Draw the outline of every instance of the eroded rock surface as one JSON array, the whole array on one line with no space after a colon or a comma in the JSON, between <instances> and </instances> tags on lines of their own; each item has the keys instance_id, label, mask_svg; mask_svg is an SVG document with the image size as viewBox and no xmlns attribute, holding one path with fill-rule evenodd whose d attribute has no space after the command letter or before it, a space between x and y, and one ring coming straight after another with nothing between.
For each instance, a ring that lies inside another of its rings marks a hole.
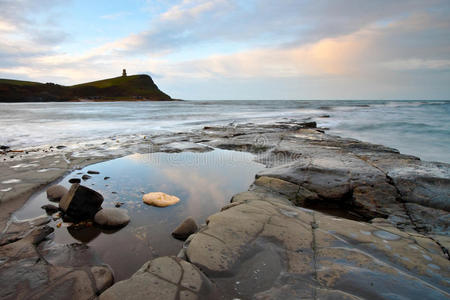
<instances>
[{"instance_id":1,"label":"eroded rock surface","mask_svg":"<svg viewBox=\"0 0 450 300\"><path fill-rule=\"evenodd\" d=\"M160 270L151 269L152 261L128 280L120 282L101 295L102 299L126 298L149 293L156 299L176 299L204 298L213 293L215 299L252 299L353 299L368 298L449 299L449 266L448 253L450 238L448 233L450 188L449 164L424 162L415 157L401 154L395 149L325 134L323 129L315 128L316 124L289 120L262 125L249 123L206 127L202 130L174 134L170 133L148 136L121 137L120 148L116 139L73 145L51 154L42 149L24 156L20 163L17 158L6 159L0 176L5 184L0 194L0 202L6 202L54 180L69 168L87 163L88 157L98 161L137 152L156 152L207 151L212 147L256 153L256 160L269 167L259 174L249 191L234 196L232 202L207 220L208 225L187 239L182 257L198 268L217 285L218 295L212 292L213 288L204 294L191 287L182 286L181 267L185 273L184 261L177 258L162 258L155 265L165 266ZM48 281L41 271L49 267L35 262L33 247L26 247L20 253L34 258L27 273L18 271L16 280ZM4 246L20 242L29 234L29 230L18 225L1 237ZM109 282L106 270L93 266L88 269L96 279L103 272L101 279L90 281L91 290L97 293ZM58 285L70 296L73 288L80 293L90 290L71 277L70 282ZM2 252L0 272L9 271L10 252ZM204 286L210 286L210 281L194 267L192 278L200 277ZM346 218L322 214L319 210L338 215L345 211ZM71 276L85 276L78 268ZM26 294L35 295L30 282ZM6 295L12 296L12 287L5 287ZM39 247L43 252L62 251ZM49 263L59 268L56 258ZM20 288L16 287L15 297L19 297ZM359 221L347 220L349 214ZM46 295L51 297L53 292L50 287Z\"/></svg>"},{"instance_id":2,"label":"eroded rock surface","mask_svg":"<svg viewBox=\"0 0 450 300\"><path fill-rule=\"evenodd\" d=\"M214 286L206 276L195 266L185 261L175 257L162 257L150 261L146 263L129 279L117 283L100 295L100 300L147 299L165 299L169 300L182 299L216 299L217 295Z\"/></svg>"},{"instance_id":3,"label":"eroded rock surface","mask_svg":"<svg viewBox=\"0 0 450 300\"><path fill-rule=\"evenodd\" d=\"M1 235L0 258L0 284L0 299L93 299L113 283L113 273L108 266L101 264L87 246L81 244L63 245L57 245L48 240L47 236L53 232L52 228L45 225L50 220L46 217L19 223L11 223Z\"/></svg>"},{"instance_id":4,"label":"eroded rock surface","mask_svg":"<svg viewBox=\"0 0 450 300\"><path fill-rule=\"evenodd\" d=\"M266 177L270 177L271 184L277 184L275 179L283 180L285 187L283 191L291 201L297 205L311 208L334 207L351 211L366 220L378 217L386 218L395 226L404 230L430 235L447 236L450 216L450 166L444 163L424 162L415 157L401 154L396 150L391 148L325 134L319 129L293 122L278 122L271 125L259 126L252 124L242 124L235 126L209 127L204 130L209 139L202 143L221 148L252 152L257 154L257 160L270 167L259 174L255 186Z\"/></svg>"},{"instance_id":5,"label":"eroded rock surface","mask_svg":"<svg viewBox=\"0 0 450 300\"><path fill-rule=\"evenodd\" d=\"M207 221L208 225L192 236L188 243L186 254L189 261L200 268L210 278L216 283L224 299L238 298L247 299L354 299L367 298L443 299L449 297L450 287L448 280L450 263L440 247L433 239L417 233L409 233L401 231L385 220L371 224L340 218L293 206L289 198L289 182L283 183L278 179L275 184L266 179L267 185L254 186L251 191L236 195L233 199L233 205L229 206L221 212L209 217Z\"/></svg>"}]
</instances>

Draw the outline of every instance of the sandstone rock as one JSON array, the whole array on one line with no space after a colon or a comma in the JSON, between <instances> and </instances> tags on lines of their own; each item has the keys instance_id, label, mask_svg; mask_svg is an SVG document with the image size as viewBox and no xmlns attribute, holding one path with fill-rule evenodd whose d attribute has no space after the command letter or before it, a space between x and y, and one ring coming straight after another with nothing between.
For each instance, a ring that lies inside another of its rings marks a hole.
<instances>
[{"instance_id":1,"label":"sandstone rock","mask_svg":"<svg viewBox=\"0 0 450 300\"><path fill-rule=\"evenodd\" d=\"M165 144L161 146L159 150L162 152L175 153L187 151L188 152L206 152L214 150L211 147L195 143L189 142L172 142L174 143Z\"/></svg>"},{"instance_id":2,"label":"sandstone rock","mask_svg":"<svg viewBox=\"0 0 450 300\"><path fill-rule=\"evenodd\" d=\"M190 242L187 246L186 253L187 259L193 264L201 268L216 284L225 299L240 298L282 299L312 298L320 294L322 298L354 299L369 298L382 298L389 294L399 298L446 298L448 287L446 279L449 275L450 263L440 247L431 239L417 233L413 235L400 231L388 222L378 222L370 224L348 220L293 206L285 195L279 193L270 196L258 190L235 195L234 199L240 199L241 204L229 208L208 218L207 226L199 232L190 236ZM273 183L268 181L269 187L274 187ZM279 197L286 200L280 202Z\"/></svg>"},{"instance_id":3,"label":"sandstone rock","mask_svg":"<svg viewBox=\"0 0 450 300\"><path fill-rule=\"evenodd\" d=\"M131 278L118 282L101 294L99 300L132 299L165 299L169 300L180 299L217 299L217 295L213 284L209 280L198 268L187 262L175 257L161 257L145 263Z\"/></svg>"},{"instance_id":4,"label":"sandstone rock","mask_svg":"<svg viewBox=\"0 0 450 300\"><path fill-rule=\"evenodd\" d=\"M51 204L47 204L40 207L45 210L48 215L52 215L53 214L59 210L57 206Z\"/></svg>"},{"instance_id":5,"label":"sandstone rock","mask_svg":"<svg viewBox=\"0 0 450 300\"><path fill-rule=\"evenodd\" d=\"M103 292L107 288L111 286L114 282L114 275L111 269L105 266L93 266L90 271L93 275L96 284L96 288L99 293Z\"/></svg>"},{"instance_id":6,"label":"sandstone rock","mask_svg":"<svg viewBox=\"0 0 450 300\"><path fill-rule=\"evenodd\" d=\"M58 185L53 185L49 187L46 192L47 194L47 198L52 201L58 201L69 191L64 186Z\"/></svg>"},{"instance_id":7,"label":"sandstone rock","mask_svg":"<svg viewBox=\"0 0 450 300\"><path fill-rule=\"evenodd\" d=\"M172 236L178 239L182 240L186 240L189 236L197 231L198 227L195 221L192 217L189 217L183 221L172 233Z\"/></svg>"},{"instance_id":8,"label":"sandstone rock","mask_svg":"<svg viewBox=\"0 0 450 300\"><path fill-rule=\"evenodd\" d=\"M69 191L61 200L59 204L60 209L65 212L68 216L78 220L88 219L92 219L96 213L100 210L101 205L103 201L103 196L97 192L91 189L81 185L77 184L73 184Z\"/></svg>"},{"instance_id":9,"label":"sandstone rock","mask_svg":"<svg viewBox=\"0 0 450 300\"><path fill-rule=\"evenodd\" d=\"M143 202L149 205L157 206L160 207L164 207L168 206L173 205L179 202L180 200L178 197L170 195L160 192L153 192L151 193L145 194L143 197Z\"/></svg>"},{"instance_id":10,"label":"sandstone rock","mask_svg":"<svg viewBox=\"0 0 450 300\"><path fill-rule=\"evenodd\" d=\"M0 267L0 277L9 279L0 281L0 299L58 299L62 298L81 299L93 299L101 292L112 284L113 274L109 268L101 265L97 265L98 258L88 252L89 248L85 245L72 246L58 245L49 242L47 236L54 230L50 227L43 225L44 219L40 218L30 221L22 222L17 226L11 224L7 229L7 234L10 235L19 229L26 233L18 236L15 240L1 246L0 251L1 262Z\"/></svg>"},{"instance_id":11,"label":"sandstone rock","mask_svg":"<svg viewBox=\"0 0 450 300\"><path fill-rule=\"evenodd\" d=\"M103 226L114 227L118 227L126 225L130 220L130 218L126 210L122 209L114 208L103 208L95 214L94 221L98 224Z\"/></svg>"}]
</instances>

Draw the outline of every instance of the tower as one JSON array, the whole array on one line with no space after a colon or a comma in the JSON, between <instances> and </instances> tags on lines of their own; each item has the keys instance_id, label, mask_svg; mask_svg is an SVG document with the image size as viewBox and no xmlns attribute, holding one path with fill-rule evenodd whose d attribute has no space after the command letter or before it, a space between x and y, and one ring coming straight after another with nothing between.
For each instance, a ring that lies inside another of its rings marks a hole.
<instances>
[{"instance_id":1,"label":"tower","mask_svg":"<svg viewBox=\"0 0 450 300\"><path fill-rule=\"evenodd\" d=\"M122 76L125 77L127 76L126 69L123 69Z\"/></svg>"}]
</instances>

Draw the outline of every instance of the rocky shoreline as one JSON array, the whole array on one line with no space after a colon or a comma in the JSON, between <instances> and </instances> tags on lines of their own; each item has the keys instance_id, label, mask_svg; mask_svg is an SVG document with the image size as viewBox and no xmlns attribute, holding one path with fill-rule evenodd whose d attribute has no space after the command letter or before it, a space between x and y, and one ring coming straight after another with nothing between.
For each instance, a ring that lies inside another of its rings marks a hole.
<instances>
[{"instance_id":1,"label":"rocky shoreline","mask_svg":"<svg viewBox=\"0 0 450 300\"><path fill-rule=\"evenodd\" d=\"M422 161L415 157L401 154L391 148L328 135L313 123L284 120L270 125L232 124L184 133L111 138L100 141L56 147L43 147L11 152L4 151L0 179L2 186L0 190L1 211L0 275L13 278L0 284L2 299L29 299L46 298L51 295L66 295L76 299L91 299L98 296L102 299L141 299L145 296L154 299L231 299L235 298L248 299L328 299L392 298L433 299L449 297L449 255L450 241L448 234L450 200L450 164ZM206 220L206 225L189 237L177 257L161 257L147 263L129 279L113 284L113 272L90 255L87 246L79 245L62 246L53 244L46 218L17 223L8 216L24 203L32 193L54 181L71 170L97 162L134 153L161 152L205 152L214 148L227 149L255 153L256 160L268 166L257 177L248 191L234 196L230 204Z\"/></svg>"}]
</instances>

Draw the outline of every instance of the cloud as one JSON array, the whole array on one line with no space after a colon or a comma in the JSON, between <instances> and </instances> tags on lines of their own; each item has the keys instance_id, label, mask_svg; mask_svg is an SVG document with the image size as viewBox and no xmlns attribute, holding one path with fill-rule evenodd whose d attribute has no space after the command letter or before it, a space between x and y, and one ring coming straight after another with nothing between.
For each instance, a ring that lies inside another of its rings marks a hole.
<instances>
[{"instance_id":1,"label":"cloud","mask_svg":"<svg viewBox=\"0 0 450 300\"><path fill-rule=\"evenodd\" d=\"M190 19L196 19L202 14L212 11L220 6L228 4L226 0L211 0L207 1L197 0L183 0L180 4L172 6L172 7L161 15L161 20L168 21L185 22Z\"/></svg>"},{"instance_id":2,"label":"cloud","mask_svg":"<svg viewBox=\"0 0 450 300\"><path fill-rule=\"evenodd\" d=\"M440 60L436 59L407 59L405 60L396 60L383 63L383 67L384 66L389 69L402 71L417 70L450 70L450 59L444 59Z\"/></svg>"},{"instance_id":3,"label":"cloud","mask_svg":"<svg viewBox=\"0 0 450 300\"><path fill-rule=\"evenodd\" d=\"M181 0L167 7L158 1L158 9L152 10L147 22L127 36L114 36L111 41L92 47L77 43L77 51L63 50L71 34L60 30L58 24L65 20L52 17L59 8L65 8L65 2L55 0L33 1L29 0L15 1L0 0L0 77L16 74L43 81L55 81L69 84L119 74L122 68L127 68L130 73L151 72L164 84L171 87L170 94L177 94L177 84L182 80L206 86L213 81L224 86L236 81L260 83L262 88L253 87L255 93L266 88L264 95L268 94L269 80L282 84L298 84L303 90L292 88L302 97L301 91L313 90L321 92L340 93L357 81L366 81L388 91L395 84L401 82L407 92L408 85L418 87L426 81L418 74L422 70L427 71L428 81L440 82L449 77L448 73L450 57L450 8L446 0L364 1L356 0L325 1L289 0ZM137 12L124 10L115 14L99 14L98 18L113 20ZM215 89L203 88L211 94L202 97L215 98ZM195 98L195 91L188 91L191 98Z\"/></svg>"}]
</instances>

